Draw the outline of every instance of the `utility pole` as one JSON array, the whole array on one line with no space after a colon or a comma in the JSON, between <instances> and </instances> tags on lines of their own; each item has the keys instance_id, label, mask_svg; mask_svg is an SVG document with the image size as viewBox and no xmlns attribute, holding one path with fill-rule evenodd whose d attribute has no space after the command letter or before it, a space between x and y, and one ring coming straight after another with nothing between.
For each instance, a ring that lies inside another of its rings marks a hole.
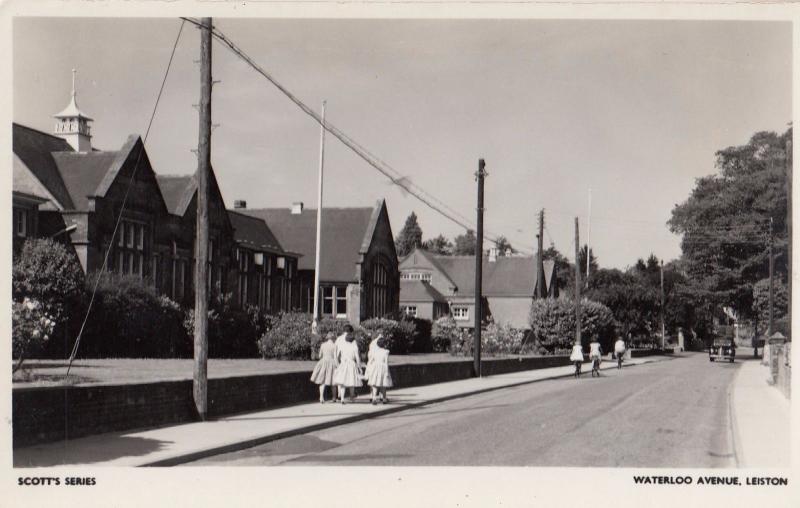
<instances>
[{"instance_id":1,"label":"utility pole","mask_svg":"<svg viewBox=\"0 0 800 508\"><path fill-rule=\"evenodd\" d=\"M476 264L475 275L475 305L474 328L474 372L476 377L481 377L481 329L482 307L482 266L483 232L484 196L484 180L486 176L484 159L479 159L479 166L476 177L478 183L477 210L477 235L475 253L475 260Z\"/></svg>"},{"instance_id":2,"label":"utility pole","mask_svg":"<svg viewBox=\"0 0 800 508\"><path fill-rule=\"evenodd\" d=\"M591 257L590 252L590 244L591 222L591 188L588 191L588 208L587 231L587 256L586 279L585 284L587 289L589 288L590 268L590 261Z\"/></svg>"},{"instance_id":3,"label":"utility pole","mask_svg":"<svg viewBox=\"0 0 800 508\"><path fill-rule=\"evenodd\" d=\"M210 161L212 62L211 50L212 34L212 18L202 18L200 27L201 35L201 94L199 112L199 129L197 186L196 259L195 282L194 348L193 395L196 409L200 420L205 420L207 415L207 398L208 314L208 287L207 283L209 232L208 215Z\"/></svg>"},{"instance_id":4,"label":"utility pole","mask_svg":"<svg viewBox=\"0 0 800 508\"><path fill-rule=\"evenodd\" d=\"M773 247L774 241L773 218L770 216L769 247L769 324L767 340L771 337L774 332L774 314L773 310L774 300L774 258Z\"/></svg>"},{"instance_id":5,"label":"utility pole","mask_svg":"<svg viewBox=\"0 0 800 508\"><path fill-rule=\"evenodd\" d=\"M539 214L539 234L537 235L538 245L537 268L536 296L540 298L547 298L547 290L545 284L545 275L543 263L543 240L544 218L544 209L542 209Z\"/></svg>"},{"instance_id":6,"label":"utility pole","mask_svg":"<svg viewBox=\"0 0 800 508\"><path fill-rule=\"evenodd\" d=\"M321 225L323 201L323 177L324 159L325 137L325 111L326 103L324 100L322 104L321 121L320 144L319 177L318 175L318 198L316 224L316 252L315 263L314 286L313 316L312 327L312 333L316 333L318 325L319 305L319 287L321 248Z\"/></svg>"},{"instance_id":7,"label":"utility pole","mask_svg":"<svg viewBox=\"0 0 800 508\"><path fill-rule=\"evenodd\" d=\"M788 322L792 324L792 275L792 263L793 251L791 238L793 238L793 223L792 216L793 212L792 197L792 141L790 138L787 142L785 157L787 180L787 209L787 215L788 237L789 238L787 255L788 261L788 275L787 279L788 287Z\"/></svg>"},{"instance_id":8,"label":"utility pole","mask_svg":"<svg viewBox=\"0 0 800 508\"><path fill-rule=\"evenodd\" d=\"M664 281L663 260L661 260L660 267L661 300L661 349L663 350L665 347L665 304Z\"/></svg>"},{"instance_id":9,"label":"utility pole","mask_svg":"<svg viewBox=\"0 0 800 508\"><path fill-rule=\"evenodd\" d=\"M581 271L579 263L579 252L580 248L579 239L579 220L577 216L575 219L575 255L576 259L575 268L575 313L576 323L575 342L576 346L581 344L581 311L580 307L581 299Z\"/></svg>"}]
</instances>

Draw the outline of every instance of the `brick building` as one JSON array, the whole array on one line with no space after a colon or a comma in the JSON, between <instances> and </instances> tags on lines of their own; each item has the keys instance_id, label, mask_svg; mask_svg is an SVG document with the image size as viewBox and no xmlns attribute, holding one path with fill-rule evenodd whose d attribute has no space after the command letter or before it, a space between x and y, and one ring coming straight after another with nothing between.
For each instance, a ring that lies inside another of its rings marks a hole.
<instances>
[{"instance_id":1,"label":"brick building","mask_svg":"<svg viewBox=\"0 0 800 508\"><path fill-rule=\"evenodd\" d=\"M140 136L131 135L117 151L97 150L91 146L90 118L78 109L74 90L66 110L56 115L54 135L13 123L13 188L14 248L18 249L26 237L58 235L72 245L85 273L101 270L108 251L107 270L129 274L148 280L161 293L184 305L193 304L197 185L193 175L170 176L155 174ZM212 294L233 293L236 303L257 305L266 311L290 310L299 306L298 289L292 290L298 255L285 251L265 223L228 211L212 170L210 181L209 226L210 230L209 279Z\"/></svg>"},{"instance_id":2,"label":"brick building","mask_svg":"<svg viewBox=\"0 0 800 508\"><path fill-rule=\"evenodd\" d=\"M397 256L385 201L380 199L373 208L323 208L321 227L320 286L320 315L347 319L353 323L397 312L399 306L399 276ZM243 208L238 211L266 222L284 247L301 255L297 268L300 310L313 312L313 295L316 247L316 209L304 209L303 203L296 203L290 208L249 209Z\"/></svg>"},{"instance_id":3,"label":"brick building","mask_svg":"<svg viewBox=\"0 0 800 508\"><path fill-rule=\"evenodd\" d=\"M435 255L422 249L416 248L399 262L401 277L400 308L407 314L426 319L435 319L448 313L452 315L458 325L464 328L472 328L474 324L475 274L475 258L471 256L445 256ZM491 318L496 322L519 328L528 328L528 317L537 286L541 282L545 283L545 292L550 296L558 296L555 280L555 265L553 261L544 261L544 281L537 281L536 257L499 256L493 248L488 256L483 258L482 272L483 320Z\"/></svg>"}]
</instances>

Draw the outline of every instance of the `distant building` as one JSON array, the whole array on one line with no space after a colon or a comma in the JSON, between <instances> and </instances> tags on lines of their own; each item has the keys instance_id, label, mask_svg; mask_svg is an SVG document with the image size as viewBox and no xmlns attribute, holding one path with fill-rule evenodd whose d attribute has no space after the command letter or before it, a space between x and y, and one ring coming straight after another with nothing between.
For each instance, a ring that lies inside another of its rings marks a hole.
<instances>
[{"instance_id":1,"label":"distant building","mask_svg":"<svg viewBox=\"0 0 800 508\"><path fill-rule=\"evenodd\" d=\"M373 208L323 208L321 227L320 284L320 315L347 319L353 323L397 312L399 299L399 275L397 257L385 200L379 200ZM311 312L313 308L313 294L316 251L316 209L304 209L303 203L295 203L292 208L242 209L237 211L266 221L283 247L300 255L298 270L301 310Z\"/></svg>"},{"instance_id":2,"label":"distant building","mask_svg":"<svg viewBox=\"0 0 800 508\"><path fill-rule=\"evenodd\" d=\"M107 270L137 276L147 280L161 293L186 306L193 304L197 185L193 175L168 176L155 174L140 137L132 134L119 150L101 151L92 147L88 116L78 110L74 88L68 108L56 115L54 135L13 123L13 242L16 253L25 238L56 235L73 246L85 274L102 269L105 261ZM265 223L227 211L212 169L210 181L209 223L210 234L208 283L213 294L232 293L237 303L257 305L266 311L289 310L299 305L299 297L292 298L293 275L296 271L297 255L285 252Z\"/></svg>"},{"instance_id":3,"label":"distant building","mask_svg":"<svg viewBox=\"0 0 800 508\"><path fill-rule=\"evenodd\" d=\"M400 307L408 314L429 319L435 319L449 312L460 327L469 328L474 327L475 271L475 258L471 256L450 256L436 255L416 247L411 253L399 262L401 277ZM483 322L489 319L518 328L527 328L530 309L538 282L535 257L498 256L493 252L483 259L482 270ZM558 296L555 281L555 262L544 261L545 291L551 296Z\"/></svg>"}]
</instances>

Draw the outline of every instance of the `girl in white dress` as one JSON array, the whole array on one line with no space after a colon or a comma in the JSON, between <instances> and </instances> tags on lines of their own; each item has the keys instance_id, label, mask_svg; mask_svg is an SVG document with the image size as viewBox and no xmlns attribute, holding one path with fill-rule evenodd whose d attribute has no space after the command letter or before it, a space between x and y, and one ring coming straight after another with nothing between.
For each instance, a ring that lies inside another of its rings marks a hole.
<instances>
[{"instance_id":1,"label":"girl in white dress","mask_svg":"<svg viewBox=\"0 0 800 508\"><path fill-rule=\"evenodd\" d=\"M348 335L347 339L339 348L337 354L337 359L339 363L334 374L333 383L337 385L340 397L340 402L344 405L346 388L350 388L353 393L356 386L361 386L361 380L360 376L361 367L357 345L354 341L353 335Z\"/></svg>"},{"instance_id":2,"label":"girl in white dress","mask_svg":"<svg viewBox=\"0 0 800 508\"><path fill-rule=\"evenodd\" d=\"M325 388L329 385L334 386L333 378L337 365L336 355L335 334L329 331L326 336L326 341L321 344L319 352L319 359L313 370L310 380L319 386L320 404L325 402L324 396ZM331 394L334 401L335 399L335 394Z\"/></svg>"},{"instance_id":3,"label":"girl in white dress","mask_svg":"<svg viewBox=\"0 0 800 508\"><path fill-rule=\"evenodd\" d=\"M380 394L381 403L387 403L386 390L393 385L388 363L389 350L384 347L386 340L382 337L380 337L375 348L372 353L372 367L367 378L367 382L371 388L372 396L371 403L374 405L378 403L377 395Z\"/></svg>"},{"instance_id":4,"label":"girl in white dress","mask_svg":"<svg viewBox=\"0 0 800 508\"><path fill-rule=\"evenodd\" d=\"M364 378L368 379L372 368L374 363L374 352L377 347L378 342L383 336L382 332L383 331L379 330L370 343L368 347L367 358L367 365L365 369Z\"/></svg>"}]
</instances>

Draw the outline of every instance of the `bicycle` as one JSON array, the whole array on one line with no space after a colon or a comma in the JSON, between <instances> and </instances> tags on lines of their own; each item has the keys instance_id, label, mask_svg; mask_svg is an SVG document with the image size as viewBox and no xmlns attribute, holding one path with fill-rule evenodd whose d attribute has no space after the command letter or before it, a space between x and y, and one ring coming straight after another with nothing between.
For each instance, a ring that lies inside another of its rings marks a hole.
<instances>
[{"instance_id":1,"label":"bicycle","mask_svg":"<svg viewBox=\"0 0 800 508\"><path fill-rule=\"evenodd\" d=\"M575 369L574 376L576 379L580 377L581 373L581 369L582 363L581 361L574 361Z\"/></svg>"},{"instance_id":2,"label":"bicycle","mask_svg":"<svg viewBox=\"0 0 800 508\"><path fill-rule=\"evenodd\" d=\"M600 375L599 369L600 367L600 358L598 357L593 357L592 362L592 372L591 370L592 377L595 377L595 374L598 378Z\"/></svg>"},{"instance_id":3,"label":"bicycle","mask_svg":"<svg viewBox=\"0 0 800 508\"><path fill-rule=\"evenodd\" d=\"M623 361L624 357L624 353L622 353L618 352L617 354L616 352L617 360L617 366L618 370L622 368Z\"/></svg>"}]
</instances>

